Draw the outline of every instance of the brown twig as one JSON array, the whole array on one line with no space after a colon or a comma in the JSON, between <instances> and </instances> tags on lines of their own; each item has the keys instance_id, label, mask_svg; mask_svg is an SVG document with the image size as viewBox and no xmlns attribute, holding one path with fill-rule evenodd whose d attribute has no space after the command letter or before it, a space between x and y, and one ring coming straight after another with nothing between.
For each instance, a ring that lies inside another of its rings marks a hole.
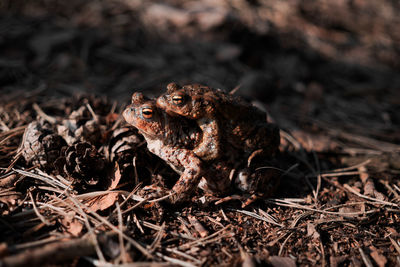
<instances>
[{"instance_id":1,"label":"brown twig","mask_svg":"<svg viewBox=\"0 0 400 267\"><path fill-rule=\"evenodd\" d=\"M30 266L40 266L44 264L48 264L53 263L70 260L76 258L76 257L92 255L95 251L95 246L91 238L81 238L73 240L50 244L34 249L24 251L18 254L6 257L0 260L0 266L27 266L27 262Z\"/></svg>"},{"instance_id":2,"label":"brown twig","mask_svg":"<svg viewBox=\"0 0 400 267\"><path fill-rule=\"evenodd\" d=\"M200 235L202 238L206 237L209 233L204 227L197 219L196 217L189 215L188 217L189 221L195 229Z\"/></svg>"}]
</instances>

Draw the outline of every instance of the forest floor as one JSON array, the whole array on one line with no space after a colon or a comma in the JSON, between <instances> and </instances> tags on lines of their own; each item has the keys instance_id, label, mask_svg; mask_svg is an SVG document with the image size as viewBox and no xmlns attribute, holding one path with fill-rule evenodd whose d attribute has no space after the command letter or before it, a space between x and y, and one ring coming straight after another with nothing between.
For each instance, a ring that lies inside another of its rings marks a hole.
<instances>
[{"instance_id":1,"label":"forest floor","mask_svg":"<svg viewBox=\"0 0 400 267\"><path fill-rule=\"evenodd\" d=\"M375 30L361 14L339 6L330 7L323 1L298 1L290 6L284 1L178 1L125 1L43 1L5 1L0 7L0 230L0 266L33 266L56 263L62 266L104 266L105 262L138 266L168 265L181 266L266 266L391 266L400 265L400 85L400 51L396 50L400 42L395 16L388 15L380 22L379 12L399 11L399 7L384 0L386 9L375 8L371 1L357 1L362 8L375 10L371 19L379 29ZM242 208L239 200L216 205L215 200L204 198L200 190L184 205L169 205L160 200L147 201L136 194L139 185L176 180L177 176L166 164L148 152L143 139L135 130L127 126L120 115L135 90L150 96L159 95L171 81L183 84L196 82L229 91L239 86L237 93L268 111L269 117L281 127L281 145L276 159L284 173L275 195ZM335 10L343 14L322 19L316 13ZM359 16L353 22L350 15Z\"/></svg>"}]
</instances>

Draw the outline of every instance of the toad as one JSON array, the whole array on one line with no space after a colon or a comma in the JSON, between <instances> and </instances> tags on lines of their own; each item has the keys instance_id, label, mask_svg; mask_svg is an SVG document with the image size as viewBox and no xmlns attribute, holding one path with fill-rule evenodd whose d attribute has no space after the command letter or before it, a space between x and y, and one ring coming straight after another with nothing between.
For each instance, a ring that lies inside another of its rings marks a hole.
<instances>
[{"instance_id":1,"label":"toad","mask_svg":"<svg viewBox=\"0 0 400 267\"><path fill-rule=\"evenodd\" d=\"M264 195L268 194L274 189L277 184L278 179L276 174L273 175L269 172L262 168L256 169L242 168L247 158L232 146L224 144L223 149L224 155L220 157L218 161L205 161L199 158L192 150L198 146L202 139L202 132L194 121L181 117L174 117L169 115L157 107L154 100L147 99L140 93L134 93L132 97L132 104L126 108L123 114L126 121L138 129L141 134L145 137L149 150L158 156L171 166L181 176L171 190L176 194L170 197L170 201L174 203L186 200L191 196L197 185L204 190L214 194L216 193L220 195L229 193L233 187L243 192L254 195L250 200L245 203L246 206L253 200L255 195L260 193ZM199 181L204 176L203 182L199 186Z\"/></svg>"},{"instance_id":2,"label":"toad","mask_svg":"<svg viewBox=\"0 0 400 267\"><path fill-rule=\"evenodd\" d=\"M169 198L172 203L180 202L188 199L196 188L203 176L207 182L203 189L205 188L214 192L226 192L230 189L229 171L228 167L222 164L210 166L206 166L201 159L194 154L192 150L201 140L202 134L195 123L189 120L175 118L170 116L158 108L156 106L155 100L148 99L140 93L134 93L132 97L132 103L123 111L123 116L128 123L137 128L146 140L149 151L160 157L178 173L180 177L171 190L174 194Z\"/></svg>"},{"instance_id":3,"label":"toad","mask_svg":"<svg viewBox=\"0 0 400 267\"><path fill-rule=\"evenodd\" d=\"M180 86L175 83L170 83L167 87L167 92L157 99L157 106L163 109L169 114L173 116L180 116L196 121L201 130L203 135L202 140L199 145L195 147L193 151L197 156L206 161L214 160L220 158L224 153L222 143L224 142L239 149L244 152L244 157L248 156L253 153L261 154L267 156L273 155L280 143L279 129L275 124L267 123L267 115L262 111L243 100L242 98L225 93L224 91L197 84Z\"/></svg>"}]
</instances>

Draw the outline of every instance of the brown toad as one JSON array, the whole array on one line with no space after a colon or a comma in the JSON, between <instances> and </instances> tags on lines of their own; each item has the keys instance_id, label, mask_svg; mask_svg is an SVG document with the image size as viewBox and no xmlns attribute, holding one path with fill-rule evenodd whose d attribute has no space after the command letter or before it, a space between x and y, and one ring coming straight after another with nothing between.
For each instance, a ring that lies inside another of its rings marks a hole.
<instances>
[{"instance_id":1,"label":"brown toad","mask_svg":"<svg viewBox=\"0 0 400 267\"><path fill-rule=\"evenodd\" d=\"M253 194L258 192L262 195L269 194L277 184L277 176L262 170L251 169L245 167L247 158L239 151L232 146L226 144L222 147L224 154L216 161L205 162L197 157L192 150L199 145L202 139L202 132L194 121L180 117L174 117L170 116L162 110L156 107L154 100L149 100L139 93L135 93L132 97L132 104L126 108L123 115L127 122L137 128L145 137L150 151L157 155L165 161L177 172L181 175L178 181L175 185L172 190L176 195L170 198L172 203L185 200L190 197L193 191L199 183L201 176L205 178L201 188L212 193L223 194L229 193L234 187L243 192Z\"/></svg>"},{"instance_id":2,"label":"brown toad","mask_svg":"<svg viewBox=\"0 0 400 267\"><path fill-rule=\"evenodd\" d=\"M170 83L167 87L167 93L160 96L157 100L157 105L168 113L175 116L179 115L189 119L195 120L201 129L203 134L202 141L193 151L197 156L206 161L218 159L226 153L223 148L223 143L233 146L245 153L244 158L255 152L268 156L273 155L280 143L279 129L275 124L267 123L267 115L262 111L243 100L242 98L228 94L220 90L197 84L187 85L181 87L174 83Z\"/></svg>"},{"instance_id":3,"label":"brown toad","mask_svg":"<svg viewBox=\"0 0 400 267\"><path fill-rule=\"evenodd\" d=\"M207 166L194 154L192 150L201 140L201 133L196 124L189 120L175 118L170 116L155 106L155 101L146 98L140 93L134 93L132 97L132 103L127 107L123 113L125 120L130 124L137 128L147 141L147 145L149 150L162 159L181 175L179 179L171 190L176 194L171 197L171 203L187 200L195 189L204 175L206 182L205 188L215 192L225 192L229 190L230 186L229 174L226 172L230 169L222 164Z\"/></svg>"}]
</instances>

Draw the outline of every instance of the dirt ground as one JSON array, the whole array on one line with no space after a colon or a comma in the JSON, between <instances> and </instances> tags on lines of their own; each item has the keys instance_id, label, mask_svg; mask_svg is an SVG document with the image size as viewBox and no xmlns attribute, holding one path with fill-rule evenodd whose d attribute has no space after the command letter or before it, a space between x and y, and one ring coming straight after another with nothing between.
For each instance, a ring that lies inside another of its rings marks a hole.
<instances>
[{"instance_id":1,"label":"dirt ground","mask_svg":"<svg viewBox=\"0 0 400 267\"><path fill-rule=\"evenodd\" d=\"M45 264L55 266L105 266L109 264L137 266L400 266L400 74L400 4L395 1L360 0L356 1L300 0L288 1L250 0L150 1L130 0L66 1L44 0L33 1L3 0L0 4L0 233L0 266L37 266ZM230 91L234 89L255 105L267 111L269 118L281 127L281 145L276 160L282 172L281 183L274 195L243 208L240 201L231 201L216 205L213 197L197 192L191 201L180 205L170 205L161 200L147 201L136 194L139 185L164 182L168 187L178 177L165 163L148 152L142 136L134 129L127 126L120 115L135 90L152 97L159 95L171 81L183 84L200 83Z\"/></svg>"}]
</instances>

